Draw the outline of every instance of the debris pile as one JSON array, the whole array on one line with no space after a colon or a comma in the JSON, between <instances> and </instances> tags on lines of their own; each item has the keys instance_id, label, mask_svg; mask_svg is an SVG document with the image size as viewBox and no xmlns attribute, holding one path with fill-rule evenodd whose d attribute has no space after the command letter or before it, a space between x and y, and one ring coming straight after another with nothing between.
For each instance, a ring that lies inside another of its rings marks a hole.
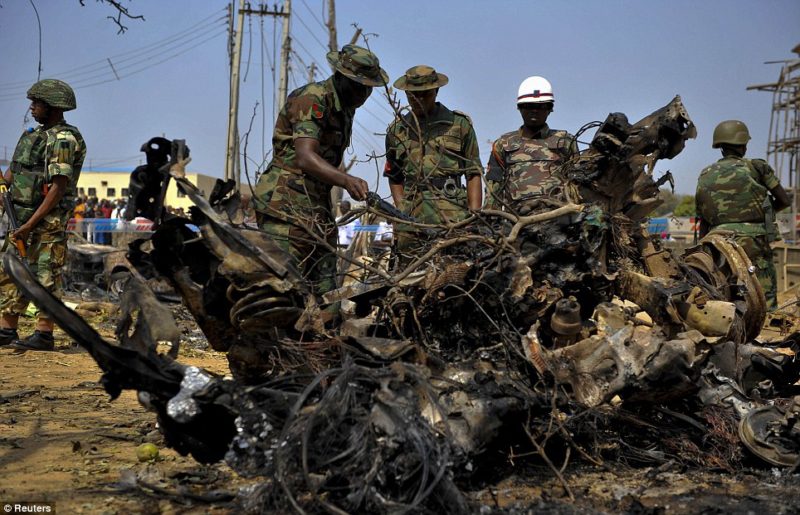
<instances>
[{"instance_id":1,"label":"debris pile","mask_svg":"<svg viewBox=\"0 0 800 515\"><path fill-rule=\"evenodd\" d=\"M662 464L670 460L731 470L747 459L790 468L800 464L799 396L798 333L769 348L755 341L766 315L765 301L748 258L731 239L715 234L678 257L645 232L646 217L658 204L658 187L672 178L653 179L656 161L676 156L696 131L679 98L634 124L616 112L601 123L587 149L569 157L557 173L566 181L561 196L531 199L496 210L484 210L448 227L428 227L380 211L381 216L415 227L429 242L419 255L405 256L389 269L376 261L344 256L356 276L319 299L280 248L264 233L233 224L226 216L236 196L206 201L184 177L174 177L178 185L195 203L190 219L167 219L152 237L153 252L139 252L115 269L115 281L125 280L122 305L138 306L137 321L126 315L118 332L119 346L111 345L43 289L9 253L4 262L23 289L93 356L104 372L103 383L112 397L128 387L138 390L141 402L155 411L170 446L203 462L224 460L240 474L265 478L264 487L253 491L250 505L302 510L383 512L408 510L459 513L470 510L463 490L513 468L496 450L514 448L549 466L571 496L564 470L569 461ZM143 278L157 274L169 279L215 350L227 352L234 379L217 378L154 351L159 340L178 341L156 298L145 295ZM326 306L343 304L341 319L327 316ZM364 210L375 214L381 205L371 202ZM200 239L186 224L200 227Z\"/></svg>"}]
</instances>

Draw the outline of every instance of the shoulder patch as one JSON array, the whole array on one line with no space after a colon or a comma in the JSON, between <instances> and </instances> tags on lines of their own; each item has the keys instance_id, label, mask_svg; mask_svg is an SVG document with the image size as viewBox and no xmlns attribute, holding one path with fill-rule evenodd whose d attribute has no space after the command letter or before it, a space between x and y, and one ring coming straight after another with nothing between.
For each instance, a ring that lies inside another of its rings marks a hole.
<instances>
[{"instance_id":1,"label":"shoulder patch","mask_svg":"<svg viewBox=\"0 0 800 515\"><path fill-rule=\"evenodd\" d=\"M323 118L323 114L324 115L322 106L318 103L313 103L311 107L311 112L312 116L318 119L319 119Z\"/></svg>"}]
</instances>

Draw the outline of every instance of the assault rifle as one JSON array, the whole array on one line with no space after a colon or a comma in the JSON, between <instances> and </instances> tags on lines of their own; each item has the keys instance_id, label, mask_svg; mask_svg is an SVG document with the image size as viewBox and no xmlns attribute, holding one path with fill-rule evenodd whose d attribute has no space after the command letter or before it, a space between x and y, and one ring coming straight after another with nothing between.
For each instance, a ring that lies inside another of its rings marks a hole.
<instances>
[{"instance_id":1,"label":"assault rifle","mask_svg":"<svg viewBox=\"0 0 800 515\"><path fill-rule=\"evenodd\" d=\"M7 184L0 184L0 197L2 197L3 205L9 224L9 230L13 232L19 229L20 226L13 203L12 196L6 185ZM24 240L19 239L14 239L14 243L21 258L26 258L27 254Z\"/></svg>"}]
</instances>

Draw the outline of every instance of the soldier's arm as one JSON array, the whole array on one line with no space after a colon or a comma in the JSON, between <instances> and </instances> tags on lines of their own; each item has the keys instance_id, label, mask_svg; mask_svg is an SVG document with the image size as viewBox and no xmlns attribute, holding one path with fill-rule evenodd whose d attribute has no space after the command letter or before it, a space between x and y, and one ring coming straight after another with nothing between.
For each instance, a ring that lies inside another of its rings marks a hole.
<instances>
[{"instance_id":1,"label":"soldier's arm","mask_svg":"<svg viewBox=\"0 0 800 515\"><path fill-rule=\"evenodd\" d=\"M328 109L322 96L312 93L289 97L285 108L292 125L292 134L296 155L296 165L304 172L327 184L343 187L355 200L364 200L369 189L366 181L349 175L333 166L323 159L319 152L322 133L325 128L323 123Z\"/></svg>"},{"instance_id":2,"label":"soldier's arm","mask_svg":"<svg viewBox=\"0 0 800 515\"><path fill-rule=\"evenodd\" d=\"M53 177L51 185L43 201L28 221L20 227L18 233L27 227L24 236L26 237L28 232L34 228L44 217L58 205L66 192L69 182L69 178L64 175L58 175ZM26 239L20 235L21 239Z\"/></svg>"},{"instance_id":3,"label":"soldier's arm","mask_svg":"<svg viewBox=\"0 0 800 515\"><path fill-rule=\"evenodd\" d=\"M783 187L779 183L779 185L769 190L772 196L772 200L773 206L776 212L785 209L791 205L791 201L788 195Z\"/></svg>"},{"instance_id":4,"label":"soldier's arm","mask_svg":"<svg viewBox=\"0 0 800 515\"><path fill-rule=\"evenodd\" d=\"M471 123L469 123L467 132L463 142L462 150L465 160L465 174L467 178L467 201L469 210L476 210L480 209L483 201L482 180L482 173L483 167L480 158L476 135Z\"/></svg>"},{"instance_id":5,"label":"soldier's arm","mask_svg":"<svg viewBox=\"0 0 800 515\"><path fill-rule=\"evenodd\" d=\"M295 138L295 149L297 156L297 165L303 171L325 183L343 188L348 191L351 197L357 200L365 200L369 189L368 184L362 179L347 174L331 165L320 156L319 152L320 144L318 140L309 137Z\"/></svg>"},{"instance_id":6,"label":"soldier's arm","mask_svg":"<svg viewBox=\"0 0 800 515\"><path fill-rule=\"evenodd\" d=\"M761 181L767 188L771 195L772 206L776 212L785 209L791 205L791 201L772 168L767 162L761 159L754 159L750 161L761 177Z\"/></svg>"},{"instance_id":7,"label":"soldier's arm","mask_svg":"<svg viewBox=\"0 0 800 515\"><path fill-rule=\"evenodd\" d=\"M505 176L506 166L499 147L500 140L496 140L492 145L492 149L486 171L486 179L487 203L491 206L491 200L498 192L500 185L504 180Z\"/></svg>"},{"instance_id":8,"label":"soldier's arm","mask_svg":"<svg viewBox=\"0 0 800 515\"><path fill-rule=\"evenodd\" d=\"M394 205L399 209L403 209L402 204L404 196L404 181L405 177L403 172L402 165L398 162L396 148L397 144L392 132L394 124L387 129L387 134L385 139L386 159L384 170L384 176L387 178Z\"/></svg>"},{"instance_id":9,"label":"soldier's arm","mask_svg":"<svg viewBox=\"0 0 800 515\"><path fill-rule=\"evenodd\" d=\"M399 209L403 210L404 187L404 183L394 183L390 182L389 186L393 201L394 205Z\"/></svg>"}]
</instances>

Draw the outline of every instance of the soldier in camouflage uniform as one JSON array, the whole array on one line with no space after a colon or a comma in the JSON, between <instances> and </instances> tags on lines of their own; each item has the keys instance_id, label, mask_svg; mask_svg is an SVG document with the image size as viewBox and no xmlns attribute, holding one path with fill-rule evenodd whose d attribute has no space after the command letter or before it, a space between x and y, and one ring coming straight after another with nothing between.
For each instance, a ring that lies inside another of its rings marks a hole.
<instances>
[{"instance_id":1,"label":"soldier in camouflage uniform","mask_svg":"<svg viewBox=\"0 0 800 515\"><path fill-rule=\"evenodd\" d=\"M388 179L395 206L425 224L447 224L464 219L470 211L480 209L482 202L482 168L475 131L468 116L458 111L453 111L436 101L439 88L449 83L447 77L428 66L420 65L411 68L394 83L395 88L406 91L410 112L397 118L387 129L385 175ZM398 251L404 252L422 244L410 226L399 225L395 229Z\"/></svg>"},{"instance_id":2,"label":"soldier in camouflage uniform","mask_svg":"<svg viewBox=\"0 0 800 515\"><path fill-rule=\"evenodd\" d=\"M714 130L712 148L721 148L722 158L702 171L698 181L696 199L697 214L701 217L700 236L716 231L730 231L734 233L735 240L745 251L756 269L756 273L763 288L769 309L777 308L777 281L770 242L778 239L774 214L790 205L790 201L773 170L763 159L744 159L747 143L750 139L749 132L743 121L729 120L720 123Z\"/></svg>"},{"instance_id":3,"label":"soldier in camouflage uniform","mask_svg":"<svg viewBox=\"0 0 800 515\"><path fill-rule=\"evenodd\" d=\"M494 142L487 170L487 207L495 209L505 209L524 214L537 207L541 200L561 196L563 192L563 178L558 175L558 168L565 158L577 151L574 137L564 130L551 130L546 122L555 105L551 84L543 77L533 76L524 80L519 87L517 105L524 124L515 131L504 134Z\"/></svg>"},{"instance_id":4,"label":"soldier in camouflage uniform","mask_svg":"<svg viewBox=\"0 0 800 515\"><path fill-rule=\"evenodd\" d=\"M10 167L2 179L10 190L14 206L20 225L19 229L7 235L5 246L8 252L13 251L15 240L23 241L27 249L27 261L40 283L56 295L61 291L61 270L65 261L67 245L66 228L76 196L76 187L86 152L86 145L78 129L64 122L63 112L76 109L75 95L70 86L60 80L46 79L34 84L26 93L31 102L30 109L33 117L40 125L25 131L17 144ZM4 270L0 269L0 345L12 344L16 348L31 350L54 350L53 322L43 314L39 316L34 334L23 340L18 339L17 329L19 315L26 309L28 302L19 292Z\"/></svg>"},{"instance_id":5,"label":"soldier in camouflage uniform","mask_svg":"<svg viewBox=\"0 0 800 515\"><path fill-rule=\"evenodd\" d=\"M353 45L345 45L340 52L330 52L326 57L335 70L334 75L323 81L306 85L292 92L280 112L273 135L273 159L256 184L255 206L260 229L271 235L279 245L296 259L300 269L321 295L335 286L335 277L337 234L330 196L332 185L341 186L356 200L364 200L369 190L366 181L346 174L340 168L345 149L349 147L355 110L367 100L374 86L384 86L389 78L380 67L378 58L369 50Z\"/></svg>"}]
</instances>

